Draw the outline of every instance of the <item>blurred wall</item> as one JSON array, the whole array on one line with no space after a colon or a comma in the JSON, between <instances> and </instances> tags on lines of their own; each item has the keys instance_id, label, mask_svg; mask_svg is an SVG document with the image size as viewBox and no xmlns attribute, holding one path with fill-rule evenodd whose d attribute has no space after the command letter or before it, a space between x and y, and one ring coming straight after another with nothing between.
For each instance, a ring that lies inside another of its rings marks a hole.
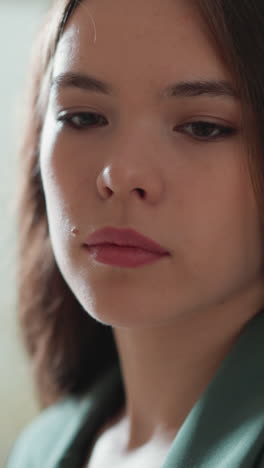
<instances>
[{"instance_id":1,"label":"blurred wall","mask_svg":"<svg viewBox=\"0 0 264 468\"><path fill-rule=\"evenodd\" d=\"M1 292L0 301L1 310L0 321L0 396L1 414L0 467L3 467L8 453L21 429L39 413L33 387L29 363L20 340L16 319L16 289L15 266L15 250L16 242L15 221L12 209L16 184L17 164L17 145L19 130L19 111L22 104L24 87L33 40L43 19L44 14L50 4L50 0L0 0L0 65L1 69L0 86L0 140L1 144L0 163L0 227L0 288Z\"/></svg>"}]
</instances>

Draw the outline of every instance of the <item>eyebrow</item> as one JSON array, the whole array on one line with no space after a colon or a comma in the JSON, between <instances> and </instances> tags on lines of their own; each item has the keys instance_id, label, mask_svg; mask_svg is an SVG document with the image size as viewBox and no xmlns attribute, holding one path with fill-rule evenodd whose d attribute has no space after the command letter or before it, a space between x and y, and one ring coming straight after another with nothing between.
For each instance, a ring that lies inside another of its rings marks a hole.
<instances>
[{"instance_id":1,"label":"eyebrow","mask_svg":"<svg viewBox=\"0 0 264 468\"><path fill-rule=\"evenodd\" d=\"M157 93L159 98L184 97L195 97L204 95L211 97L227 97L235 99L239 99L240 98L237 92L229 82L224 80L206 79L199 80L185 81L181 81L169 85ZM67 72L58 75L52 79L51 88L55 88L59 90L67 88L77 88L83 90L102 94L112 96L117 95L112 85L91 75L73 72Z\"/></svg>"}]
</instances>

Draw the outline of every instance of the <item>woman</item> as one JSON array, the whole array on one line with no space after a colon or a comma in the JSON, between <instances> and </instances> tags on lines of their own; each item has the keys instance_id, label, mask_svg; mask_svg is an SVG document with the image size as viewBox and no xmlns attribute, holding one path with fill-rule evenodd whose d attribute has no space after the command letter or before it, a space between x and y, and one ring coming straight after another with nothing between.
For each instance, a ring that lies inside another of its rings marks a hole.
<instances>
[{"instance_id":1,"label":"woman","mask_svg":"<svg viewBox=\"0 0 264 468\"><path fill-rule=\"evenodd\" d=\"M19 277L19 311L24 340L31 357L42 413L22 433L14 445L7 463L8 468L148 467L221 468L264 467L264 402L263 227L263 200L264 38L264 6L261 0L244 1L128 0L56 0L38 39L32 66L27 118L22 149L21 188L19 211L20 260Z\"/></svg>"}]
</instances>

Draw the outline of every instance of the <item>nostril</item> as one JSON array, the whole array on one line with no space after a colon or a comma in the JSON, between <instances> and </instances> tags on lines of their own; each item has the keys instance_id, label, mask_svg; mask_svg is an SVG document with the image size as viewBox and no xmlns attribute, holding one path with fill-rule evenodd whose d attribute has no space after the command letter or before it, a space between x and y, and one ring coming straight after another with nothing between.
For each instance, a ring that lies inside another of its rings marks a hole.
<instances>
[{"instance_id":1,"label":"nostril","mask_svg":"<svg viewBox=\"0 0 264 468\"><path fill-rule=\"evenodd\" d=\"M136 190L138 191L142 199L144 197L145 191L143 189L137 188Z\"/></svg>"}]
</instances>

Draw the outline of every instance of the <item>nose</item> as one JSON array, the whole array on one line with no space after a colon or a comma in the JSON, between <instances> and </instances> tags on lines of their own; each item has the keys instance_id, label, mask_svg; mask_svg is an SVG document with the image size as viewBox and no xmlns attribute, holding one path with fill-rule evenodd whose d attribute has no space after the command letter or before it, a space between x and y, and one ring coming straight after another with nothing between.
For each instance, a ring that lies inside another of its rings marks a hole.
<instances>
[{"instance_id":1,"label":"nose","mask_svg":"<svg viewBox=\"0 0 264 468\"><path fill-rule=\"evenodd\" d=\"M116 198L116 199L124 201L129 201L132 196L151 204L159 203L163 195L164 189L164 185L160 169L156 168L148 168L135 162L131 162L125 161L127 162L111 163L104 167L98 176L97 181L97 189L100 196L104 200Z\"/></svg>"}]
</instances>

